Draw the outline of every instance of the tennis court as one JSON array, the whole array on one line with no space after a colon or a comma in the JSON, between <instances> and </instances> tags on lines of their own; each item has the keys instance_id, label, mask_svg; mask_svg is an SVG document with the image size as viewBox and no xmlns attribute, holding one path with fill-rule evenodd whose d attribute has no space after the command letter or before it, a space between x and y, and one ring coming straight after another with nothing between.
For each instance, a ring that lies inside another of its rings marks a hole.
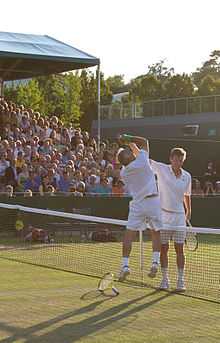
<instances>
[{"instance_id":1,"label":"tennis court","mask_svg":"<svg viewBox=\"0 0 220 343\"><path fill-rule=\"evenodd\" d=\"M29 208L22 208L15 217L22 225L23 229L18 231L11 225L2 229L1 242L0 257L6 259L23 262L90 276L100 277L107 272L113 272L117 277L121 262L121 245L123 234L123 226L117 225L115 220L103 218L96 218L97 221L93 222L94 217L68 213L62 213L55 211L51 211ZM220 302L220 230L208 229L202 233L198 233L199 248L195 251L191 251L185 249L186 258L185 279L187 288L185 295L193 296L218 302ZM137 235L137 240L133 245L132 253L130 261L131 274L128 280L128 284L157 288L160 282L160 272L154 280L150 279L147 275L151 262L151 241L149 233L145 232L143 236L143 269L143 273L140 267L140 245ZM30 223L32 227L44 228L53 238L51 244L40 243L25 241L25 233L23 232ZM169 269L171 285L171 290L174 290L176 286L176 259L172 241L169 256ZM111 232L112 236L103 242L91 238L91 234L98 233L104 233ZM12 212L14 207L6 209L8 217ZM123 225L123 220L118 222Z\"/></svg>"},{"instance_id":2,"label":"tennis court","mask_svg":"<svg viewBox=\"0 0 220 343\"><path fill-rule=\"evenodd\" d=\"M150 264L151 238L147 232L143 236L144 258L144 274L140 268L140 243L138 239L134 242L131 259L131 275L125 283L114 282L120 293L117 297L96 296L91 298L83 296L97 288L98 280L105 272L112 272L117 275L120 267L121 257L121 241L123 234L123 228L112 224L111 220L94 222L81 220L80 216L50 211L44 213L38 209L24 208L15 215L13 208L7 210L1 226L0 247L0 268L1 278L0 295L1 307L0 334L1 342L54 342L126 342L174 343L178 342L191 343L220 342L220 332L219 310L220 302L220 235L215 231L196 234L200 245L196 251L186 250L186 271L185 278L187 289L184 296L174 292L176 281L175 253L171 247L169 268L172 289L168 292L157 290L160 280L160 274L153 280L146 277ZM28 224L40 228L44 228L53 239L47 244L25 240L25 228ZM93 233L111 232L113 236L102 242L92 238ZM6 221L7 216L10 220Z\"/></svg>"},{"instance_id":3,"label":"tennis court","mask_svg":"<svg viewBox=\"0 0 220 343\"><path fill-rule=\"evenodd\" d=\"M0 324L0 332L1 342L7 343L40 342L66 343L79 342L125 342L174 343L178 342L191 343L219 343L220 337L219 304L207 301L186 297L172 293L158 292L152 289L137 287L130 285L116 284L120 291L120 295L112 299L100 298L89 300L80 300L81 295L96 287L98 281L94 278L29 265L1 259L0 268L1 277L0 298L1 303L0 310L1 317Z\"/></svg>"}]
</instances>

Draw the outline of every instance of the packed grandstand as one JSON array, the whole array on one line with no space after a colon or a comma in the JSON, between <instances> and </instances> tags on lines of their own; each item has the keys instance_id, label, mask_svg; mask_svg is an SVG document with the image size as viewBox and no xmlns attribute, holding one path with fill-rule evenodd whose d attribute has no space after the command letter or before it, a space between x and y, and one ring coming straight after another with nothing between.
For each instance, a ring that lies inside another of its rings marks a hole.
<instances>
[{"instance_id":1,"label":"packed grandstand","mask_svg":"<svg viewBox=\"0 0 220 343\"><path fill-rule=\"evenodd\" d=\"M100 144L100 149L97 148L97 140L86 131L81 130L81 128L73 125L65 125L56 115L46 116L17 104L0 97L0 115L2 128L0 146L0 191L10 197L15 196L15 194L22 194L27 197L36 194L53 196L59 194L67 194L75 196L94 195L114 195L121 196L128 195L120 178L120 165L116 160L116 154L119 147L117 142L109 142L105 140ZM209 162L201 180L193 179L193 193L198 195L219 193L220 185L216 177L213 163Z\"/></svg>"},{"instance_id":2,"label":"packed grandstand","mask_svg":"<svg viewBox=\"0 0 220 343\"><path fill-rule=\"evenodd\" d=\"M0 152L0 186L1 192L5 192L10 196L17 192L21 192L26 196L30 196L36 193L53 195L59 192L63 192L78 196L82 196L87 193L94 194L123 195L125 191L122 183L120 179L120 167L115 158L118 147L117 143L102 142L98 153L96 140L80 128L72 125L65 126L57 116L45 117L29 108L9 102L2 98L0 100L0 108L1 126L3 129L1 133Z\"/></svg>"}]
</instances>

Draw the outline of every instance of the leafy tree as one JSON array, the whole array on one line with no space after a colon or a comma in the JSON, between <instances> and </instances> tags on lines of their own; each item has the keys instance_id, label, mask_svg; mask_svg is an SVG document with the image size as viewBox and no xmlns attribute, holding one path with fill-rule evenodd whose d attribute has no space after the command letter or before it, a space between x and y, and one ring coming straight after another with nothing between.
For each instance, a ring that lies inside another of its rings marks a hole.
<instances>
[{"instance_id":1,"label":"leafy tree","mask_svg":"<svg viewBox=\"0 0 220 343\"><path fill-rule=\"evenodd\" d=\"M118 92L123 92L124 90L125 83L124 80L124 75L115 75L110 77L109 76L106 80L106 83L108 86L110 90L113 94Z\"/></svg>"},{"instance_id":2,"label":"leafy tree","mask_svg":"<svg viewBox=\"0 0 220 343\"><path fill-rule=\"evenodd\" d=\"M216 50L212 51L209 57L211 57L201 65L203 66L197 69L192 75L193 82L199 87L199 86L203 79L207 76L211 76L215 80L220 78L220 50Z\"/></svg>"},{"instance_id":3,"label":"leafy tree","mask_svg":"<svg viewBox=\"0 0 220 343\"><path fill-rule=\"evenodd\" d=\"M66 123L70 122L79 123L80 117L81 116L80 107L81 100L80 98L81 86L80 79L78 73L69 73L64 76L64 105L62 117L62 120Z\"/></svg>"},{"instance_id":4,"label":"leafy tree","mask_svg":"<svg viewBox=\"0 0 220 343\"><path fill-rule=\"evenodd\" d=\"M64 85L64 80L65 76L61 74L59 75L53 75L41 77L38 78L39 86L41 91L43 95L43 104L41 109L44 113L49 114L54 114L59 116L63 112L64 108L64 98L65 94Z\"/></svg>"},{"instance_id":5,"label":"leafy tree","mask_svg":"<svg viewBox=\"0 0 220 343\"><path fill-rule=\"evenodd\" d=\"M206 96L207 95L216 95L220 94L220 79L215 80L213 77L208 75L202 79L200 84L198 88L198 95Z\"/></svg>"},{"instance_id":6,"label":"leafy tree","mask_svg":"<svg viewBox=\"0 0 220 343\"><path fill-rule=\"evenodd\" d=\"M9 84L4 83L4 97L10 101L15 102L13 103L17 103L17 94L18 88L15 82L14 81Z\"/></svg>"},{"instance_id":7,"label":"leafy tree","mask_svg":"<svg viewBox=\"0 0 220 343\"><path fill-rule=\"evenodd\" d=\"M90 129L92 120L97 119L97 114L98 110L97 105L97 81L98 76L96 72L95 76L91 71L82 70L80 78L81 80L81 107L80 105L81 113L81 126L87 129ZM100 80L101 104L110 104L112 99L112 93L109 86L104 78L104 74L101 72Z\"/></svg>"},{"instance_id":8,"label":"leafy tree","mask_svg":"<svg viewBox=\"0 0 220 343\"><path fill-rule=\"evenodd\" d=\"M166 78L170 78L174 73L174 68L171 68L165 65L165 60L160 60L160 61L155 63L151 65L148 65L148 75L152 75L158 79L162 81L168 79Z\"/></svg>"},{"instance_id":9,"label":"leafy tree","mask_svg":"<svg viewBox=\"0 0 220 343\"><path fill-rule=\"evenodd\" d=\"M38 81L36 79L32 79L28 82L23 84L20 84L17 88L17 92L16 101L21 104L22 104L26 107L29 107L36 111L36 110L40 110L42 105L43 99L42 93L39 87Z\"/></svg>"},{"instance_id":10,"label":"leafy tree","mask_svg":"<svg viewBox=\"0 0 220 343\"><path fill-rule=\"evenodd\" d=\"M135 101L139 100L143 101L160 98L162 96L163 92L162 86L162 82L159 80L153 75L146 75L146 76L139 78L134 79L131 83L130 95L134 102Z\"/></svg>"},{"instance_id":11,"label":"leafy tree","mask_svg":"<svg viewBox=\"0 0 220 343\"><path fill-rule=\"evenodd\" d=\"M184 97L192 96L194 92L194 87L191 79L187 74L179 75L181 74L176 74L169 78L168 78L164 84L164 94L167 98Z\"/></svg>"}]
</instances>

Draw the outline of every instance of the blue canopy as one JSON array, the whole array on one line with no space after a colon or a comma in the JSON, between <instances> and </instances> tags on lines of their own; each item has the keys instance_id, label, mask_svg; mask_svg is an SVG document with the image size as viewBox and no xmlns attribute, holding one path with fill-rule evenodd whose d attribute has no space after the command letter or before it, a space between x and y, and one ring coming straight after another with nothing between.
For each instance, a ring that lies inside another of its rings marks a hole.
<instances>
[{"instance_id":1,"label":"blue canopy","mask_svg":"<svg viewBox=\"0 0 220 343\"><path fill-rule=\"evenodd\" d=\"M57 73L94 66L100 63L99 59L60 41L46 35L42 36L38 35L14 33L0 32L0 78L3 80L12 80L35 77L37 76Z\"/></svg>"}]
</instances>

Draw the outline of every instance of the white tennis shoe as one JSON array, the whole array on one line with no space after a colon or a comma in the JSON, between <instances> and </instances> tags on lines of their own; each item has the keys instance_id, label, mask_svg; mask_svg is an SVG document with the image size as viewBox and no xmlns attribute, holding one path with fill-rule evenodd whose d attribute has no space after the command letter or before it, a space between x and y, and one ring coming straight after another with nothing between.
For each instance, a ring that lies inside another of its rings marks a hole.
<instances>
[{"instance_id":1,"label":"white tennis shoe","mask_svg":"<svg viewBox=\"0 0 220 343\"><path fill-rule=\"evenodd\" d=\"M118 280L122 282L126 280L127 276L130 275L130 270L129 266L123 266L119 274L119 276Z\"/></svg>"},{"instance_id":2,"label":"white tennis shoe","mask_svg":"<svg viewBox=\"0 0 220 343\"><path fill-rule=\"evenodd\" d=\"M157 262L153 262L150 270L148 274L148 277L153 278L155 278L158 271L159 265Z\"/></svg>"},{"instance_id":3,"label":"white tennis shoe","mask_svg":"<svg viewBox=\"0 0 220 343\"><path fill-rule=\"evenodd\" d=\"M169 279L167 278L163 278L161 281L159 288L161 290L168 290L170 285L169 283Z\"/></svg>"},{"instance_id":4,"label":"white tennis shoe","mask_svg":"<svg viewBox=\"0 0 220 343\"><path fill-rule=\"evenodd\" d=\"M185 282L184 284L184 279L180 278L182 279L178 279L177 281L177 285L176 290L178 292L185 292L186 291Z\"/></svg>"}]
</instances>

